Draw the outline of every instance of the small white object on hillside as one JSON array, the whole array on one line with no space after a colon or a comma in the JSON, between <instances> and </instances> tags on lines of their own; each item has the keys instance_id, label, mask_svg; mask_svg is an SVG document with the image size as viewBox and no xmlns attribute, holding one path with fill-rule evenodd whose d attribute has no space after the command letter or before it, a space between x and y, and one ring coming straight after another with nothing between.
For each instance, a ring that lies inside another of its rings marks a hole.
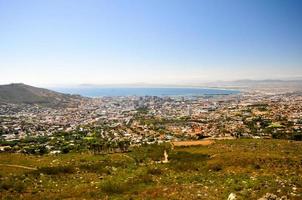
<instances>
[{"instance_id":1,"label":"small white object on hillside","mask_svg":"<svg viewBox=\"0 0 302 200\"><path fill-rule=\"evenodd\" d=\"M236 200L237 198L235 194L234 193L230 193L230 195L229 195L227 200Z\"/></svg>"}]
</instances>

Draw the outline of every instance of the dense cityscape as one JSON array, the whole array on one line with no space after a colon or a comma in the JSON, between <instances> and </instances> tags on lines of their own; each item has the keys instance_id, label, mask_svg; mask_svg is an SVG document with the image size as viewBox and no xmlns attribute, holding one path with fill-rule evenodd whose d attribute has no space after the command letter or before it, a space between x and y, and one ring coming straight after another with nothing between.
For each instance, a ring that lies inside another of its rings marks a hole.
<instances>
[{"instance_id":1,"label":"dense cityscape","mask_svg":"<svg viewBox=\"0 0 302 200\"><path fill-rule=\"evenodd\" d=\"M297 140L302 140L302 97L300 92L283 93L279 94L252 92L242 92L238 94L226 95L183 96L169 97L145 96L141 97L137 96L86 98L81 99L66 108L51 108L32 105L3 104L0 108L0 119L1 151L32 153L57 153L75 151L86 148L92 150L92 144L98 143L102 146L108 146L118 150L122 144L133 145L160 143L167 141L175 141L198 140L205 138L211 139L260 138L273 138Z\"/></svg>"}]
</instances>

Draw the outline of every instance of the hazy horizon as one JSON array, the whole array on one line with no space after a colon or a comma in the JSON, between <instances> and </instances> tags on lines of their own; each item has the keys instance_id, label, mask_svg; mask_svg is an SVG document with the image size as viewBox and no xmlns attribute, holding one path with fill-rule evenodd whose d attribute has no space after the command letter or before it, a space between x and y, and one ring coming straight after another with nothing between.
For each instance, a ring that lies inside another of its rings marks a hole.
<instances>
[{"instance_id":1,"label":"hazy horizon","mask_svg":"<svg viewBox=\"0 0 302 200\"><path fill-rule=\"evenodd\" d=\"M87 84L103 85L142 84L165 85L192 85L216 81L232 81L246 79L258 80L269 79L297 79L302 77L302 15L301 11L302 2L297 0L271 0L263 1L259 0L247 1L233 0L227 1L219 0L187 1L177 0L155 1L135 0L131 1L119 0L105 1L87 0L72 1L48 0L42 1L0 0L0 71L1 75L0 84L23 83L38 86L54 85L59 86Z\"/></svg>"},{"instance_id":2,"label":"hazy horizon","mask_svg":"<svg viewBox=\"0 0 302 200\"><path fill-rule=\"evenodd\" d=\"M202 88L206 89L207 88L212 89L210 88L230 89L229 87L243 86L246 84L250 85L254 82L259 84L260 83L268 84L271 83L277 83L282 84L282 82L286 83L295 83L302 84L302 77L290 77L292 78L272 79L239 79L226 81L222 80L210 81L190 82L178 83L151 83L143 82L121 83L106 83L102 84L86 83L75 83L61 84L55 83L49 84L45 83L39 84L32 84L21 82L15 82L1 83L0 85L21 84L30 85L30 86L47 88L53 90L60 89L83 88Z\"/></svg>"}]
</instances>

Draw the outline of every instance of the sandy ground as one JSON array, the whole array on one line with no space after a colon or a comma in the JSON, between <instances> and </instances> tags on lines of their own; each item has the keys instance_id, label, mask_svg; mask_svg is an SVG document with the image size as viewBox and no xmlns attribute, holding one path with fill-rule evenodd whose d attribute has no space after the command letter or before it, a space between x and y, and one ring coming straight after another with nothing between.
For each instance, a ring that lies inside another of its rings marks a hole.
<instances>
[{"instance_id":1,"label":"sandy ground","mask_svg":"<svg viewBox=\"0 0 302 200\"><path fill-rule=\"evenodd\" d=\"M198 141L181 141L173 142L171 143L175 146L190 146L205 145L203 146L209 145L215 142L212 140L200 140Z\"/></svg>"}]
</instances>

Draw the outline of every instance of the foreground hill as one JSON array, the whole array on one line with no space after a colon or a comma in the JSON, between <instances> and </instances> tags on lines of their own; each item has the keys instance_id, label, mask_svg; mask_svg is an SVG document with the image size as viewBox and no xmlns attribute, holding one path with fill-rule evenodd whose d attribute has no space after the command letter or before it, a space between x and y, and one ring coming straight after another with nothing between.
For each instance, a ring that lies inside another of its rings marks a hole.
<instances>
[{"instance_id":1,"label":"foreground hill","mask_svg":"<svg viewBox=\"0 0 302 200\"><path fill-rule=\"evenodd\" d=\"M99 155L94 155L88 152L74 152L65 154L36 156L12 153L2 153L0 157L0 199L26 199L30 200L41 199L142 199L158 199L193 200L197 199L212 200L226 200L231 193L236 196L238 200L256 200L270 193L284 199L301 200L302 188L302 143L283 140L234 140L216 141L208 146L176 147L168 151L168 163L157 162L163 158L163 147L155 145L149 145L141 147L133 147L130 152ZM276 198L264 198L266 200Z\"/></svg>"},{"instance_id":2,"label":"foreground hill","mask_svg":"<svg viewBox=\"0 0 302 200\"><path fill-rule=\"evenodd\" d=\"M0 85L0 104L4 104L8 103L15 104L36 104L40 105L53 107L54 106L63 106L74 102L81 99L81 97L76 95L72 95L64 94L52 91L47 89L39 88L27 85L20 83L16 84L2 85Z\"/></svg>"}]
</instances>

